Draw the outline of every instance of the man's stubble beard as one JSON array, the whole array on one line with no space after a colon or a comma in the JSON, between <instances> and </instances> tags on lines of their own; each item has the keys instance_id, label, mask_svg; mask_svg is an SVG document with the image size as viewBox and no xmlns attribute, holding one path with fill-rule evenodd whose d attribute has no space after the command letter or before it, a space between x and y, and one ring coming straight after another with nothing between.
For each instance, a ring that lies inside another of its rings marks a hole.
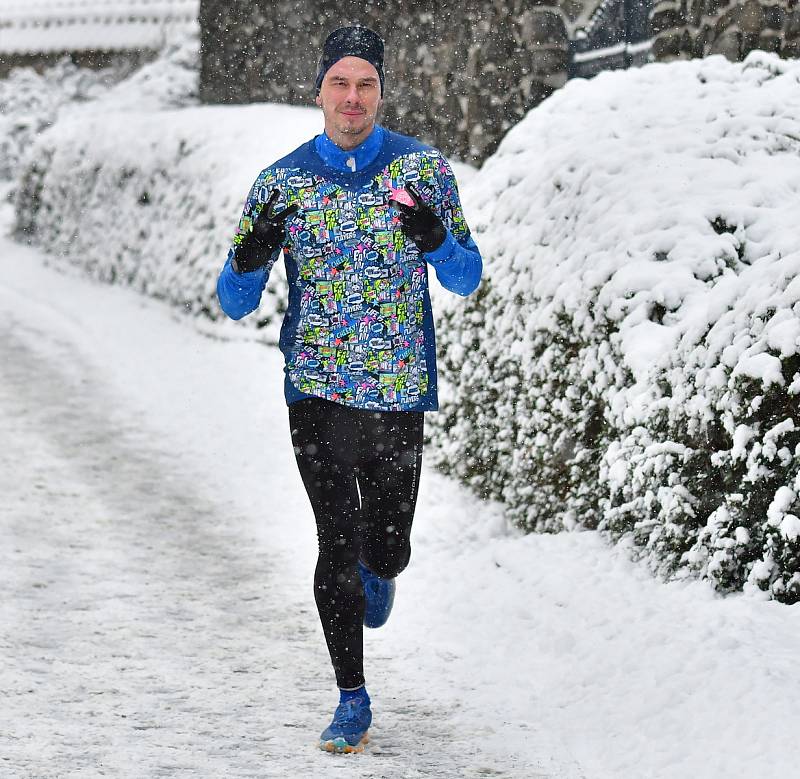
<instances>
[{"instance_id":1,"label":"man's stubble beard","mask_svg":"<svg viewBox=\"0 0 800 779\"><path fill-rule=\"evenodd\" d=\"M363 133L369 128L373 127L376 122L377 117L377 113L371 116L365 115L363 119L363 122L358 125L353 125L349 124L345 121L338 129L342 135L358 135Z\"/></svg>"},{"instance_id":2,"label":"man's stubble beard","mask_svg":"<svg viewBox=\"0 0 800 779\"><path fill-rule=\"evenodd\" d=\"M367 120L365 124L359 129L345 123L341 125L335 123L335 128L338 133L345 136L352 135L358 135L364 133L367 129L371 130L377 123L378 117L381 111L382 105L379 105L376 111L373 115L365 117ZM320 105L324 113L325 108L324 103Z\"/></svg>"}]
</instances>

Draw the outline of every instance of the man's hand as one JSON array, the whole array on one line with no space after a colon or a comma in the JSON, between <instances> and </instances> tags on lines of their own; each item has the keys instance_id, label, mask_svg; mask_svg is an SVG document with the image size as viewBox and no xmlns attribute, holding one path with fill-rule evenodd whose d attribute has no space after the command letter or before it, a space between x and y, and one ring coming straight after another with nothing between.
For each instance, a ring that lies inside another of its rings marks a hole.
<instances>
[{"instance_id":1,"label":"man's hand","mask_svg":"<svg viewBox=\"0 0 800 779\"><path fill-rule=\"evenodd\" d=\"M299 206L294 204L275 214L273 207L281 194L276 187L272 192L256 217L250 232L236 249L232 263L234 271L241 273L254 271L265 265L276 250L283 246L286 240L286 220L299 210Z\"/></svg>"},{"instance_id":2,"label":"man's hand","mask_svg":"<svg viewBox=\"0 0 800 779\"><path fill-rule=\"evenodd\" d=\"M431 207L424 202L414 188L410 184L405 186L405 191L413 201L413 206L402 202L393 197L388 202L399 212L404 233L414 242L419 250L423 252L431 252L440 247L446 238L446 229L442 221L435 213Z\"/></svg>"}]
</instances>

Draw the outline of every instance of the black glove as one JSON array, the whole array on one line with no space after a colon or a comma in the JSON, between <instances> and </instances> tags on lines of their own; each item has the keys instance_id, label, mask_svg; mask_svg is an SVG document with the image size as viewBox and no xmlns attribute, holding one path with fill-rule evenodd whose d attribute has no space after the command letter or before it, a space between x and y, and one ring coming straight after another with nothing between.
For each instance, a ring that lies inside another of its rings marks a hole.
<instances>
[{"instance_id":1,"label":"black glove","mask_svg":"<svg viewBox=\"0 0 800 779\"><path fill-rule=\"evenodd\" d=\"M443 223L430 206L425 203L411 185L406 185L405 189L414 201L414 205L410 206L390 198L389 203L399 212L402 223L402 228L405 233L416 245L421 252L431 252L440 247L446 238L446 229Z\"/></svg>"},{"instance_id":2,"label":"black glove","mask_svg":"<svg viewBox=\"0 0 800 779\"><path fill-rule=\"evenodd\" d=\"M234 271L241 273L250 272L258 269L265 265L276 250L283 246L286 240L286 220L299 210L299 205L295 204L277 213L273 211L274 204L278 200L280 193L276 187L270 194L269 198L256 217L251 230L235 250L232 265Z\"/></svg>"}]
</instances>

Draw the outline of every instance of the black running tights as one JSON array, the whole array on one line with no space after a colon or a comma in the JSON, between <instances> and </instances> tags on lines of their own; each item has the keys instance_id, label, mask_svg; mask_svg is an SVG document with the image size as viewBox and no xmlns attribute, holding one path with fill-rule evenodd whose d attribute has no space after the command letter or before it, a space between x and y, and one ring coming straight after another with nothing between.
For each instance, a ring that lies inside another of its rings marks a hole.
<instances>
[{"instance_id":1,"label":"black running tights","mask_svg":"<svg viewBox=\"0 0 800 779\"><path fill-rule=\"evenodd\" d=\"M315 598L338 686L347 689L363 685L363 629L364 595L356 564L360 560L375 573L384 578L396 577L407 565L410 557L410 535L420 476L424 417L422 412L377 412L349 407L318 398L307 398L289 405L290 428L298 467L315 515L319 547L319 555L314 578Z\"/></svg>"}]
</instances>

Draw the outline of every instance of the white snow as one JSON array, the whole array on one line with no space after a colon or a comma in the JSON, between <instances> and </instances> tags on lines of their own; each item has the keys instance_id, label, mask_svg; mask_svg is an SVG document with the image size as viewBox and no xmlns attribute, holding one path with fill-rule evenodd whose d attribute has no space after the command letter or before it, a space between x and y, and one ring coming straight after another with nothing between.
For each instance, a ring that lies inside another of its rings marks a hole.
<instances>
[{"instance_id":1,"label":"white snow","mask_svg":"<svg viewBox=\"0 0 800 779\"><path fill-rule=\"evenodd\" d=\"M733 322L772 307L781 309L797 301L800 285L789 286L800 262L800 238L786 227L794 223L800 180L800 64L755 52L742 67L716 57L688 62L652 65L635 71L604 73L590 81L574 80L512 128L466 193L486 256L513 256L515 265L528 269L521 293L552 304L535 311L530 327L548 327L552 307L561 304L578 314L592 291L596 309L619 323L621 352L637 380L628 395L646 390L639 380L679 358L689 363L692 350L723 354L723 362L767 383L776 379L774 365L763 352L768 343L785 355L796 354L800 345L798 319L785 310L756 337L728 346L728 329ZM649 321L652 302L659 302L668 311L662 324ZM501 282L507 263L488 263L487 276ZM718 234L709 222L723 216L732 229ZM717 164L727 147L733 164ZM735 250L742 245L746 254L740 263ZM708 333L702 346L696 336Z\"/></svg>"},{"instance_id":2,"label":"white snow","mask_svg":"<svg viewBox=\"0 0 800 779\"><path fill-rule=\"evenodd\" d=\"M768 509L767 516L771 524L776 525L780 524L787 510L792 504L796 498L795 492L787 487L782 485L777 491Z\"/></svg>"},{"instance_id":3,"label":"white snow","mask_svg":"<svg viewBox=\"0 0 800 779\"><path fill-rule=\"evenodd\" d=\"M800 535L800 518L792 514L786 514L783 518L780 524L780 530L783 537L791 541L796 541Z\"/></svg>"},{"instance_id":4,"label":"white snow","mask_svg":"<svg viewBox=\"0 0 800 779\"><path fill-rule=\"evenodd\" d=\"M133 110L153 112L163 108L185 107L195 103L198 90L199 39L197 35L177 34L166 43L157 58L130 74L130 66L123 63L99 70L78 67L66 57L40 73L31 68L14 68L6 79L0 79L0 179L14 179L26 154L32 154L36 160L35 139L43 130L77 113Z\"/></svg>"}]
</instances>

